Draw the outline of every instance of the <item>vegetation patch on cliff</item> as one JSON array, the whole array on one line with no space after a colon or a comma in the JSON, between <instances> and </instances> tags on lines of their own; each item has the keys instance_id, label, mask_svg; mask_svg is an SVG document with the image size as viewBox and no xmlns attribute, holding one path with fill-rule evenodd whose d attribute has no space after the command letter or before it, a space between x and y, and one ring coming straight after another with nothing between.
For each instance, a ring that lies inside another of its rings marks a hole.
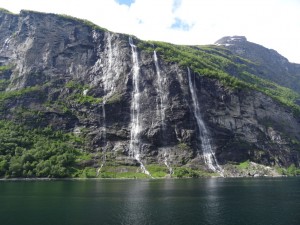
<instances>
[{"instance_id":1,"label":"vegetation patch on cliff","mask_svg":"<svg viewBox=\"0 0 300 225\"><path fill-rule=\"evenodd\" d=\"M70 133L65 133L52 130L51 127L39 128L32 130L28 129L24 126L5 121L0 121L0 177L14 178L15 177L70 177L74 171L74 168L80 169L76 163L76 159L81 157L86 154L82 151L84 141L81 138Z\"/></svg>"},{"instance_id":2,"label":"vegetation patch on cliff","mask_svg":"<svg viewBox=\"0 0 300 225\"><path fill-rule=\"evenodd\" d=\"M93 30L106 31L108 30L106 29L101 27L95 24L88 20L84 19L82 19L68 15L64 14L58 14L59 17L70 20L75 21L82 23L87 26L93 29Z\"/></svg>"},{"instance_id":3,"label":"vegetation patch on cliff","mask_svg":"<svg viewBox=\"0 0 300 225\"><path fill-rule=\"evenodd\" d=\"M11 12L10 11L3 8L0 8L0 12L2 12L8 14L15 14Z\"/></svg>"},{"instance_id":4,"label":"vegetation patch on cliff","mask_svg":"<svg viewBox=\"0 0 300 225\"><path fill-rule=\"evenodd\" d=\"M78 82L74 81L70 81L66 83L65 87L69 89L72 93L68 96L68 100L78 102L76 103L83 104L98 104L102 102L104 100L101 98L97 98L93 96L87 94L89 87Z\"/></svg>"}]
</instances>

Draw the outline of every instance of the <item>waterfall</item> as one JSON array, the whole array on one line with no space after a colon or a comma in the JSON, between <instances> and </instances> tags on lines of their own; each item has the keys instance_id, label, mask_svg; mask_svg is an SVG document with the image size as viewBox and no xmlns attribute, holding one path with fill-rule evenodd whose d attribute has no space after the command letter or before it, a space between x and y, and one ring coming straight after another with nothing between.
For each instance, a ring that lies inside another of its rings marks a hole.
<instances>
[{"instance_id":1,"label":"waterfall","mask_svg":"<svg viewBox=\"0 0 300 225\"><path fill-rule=\"evenodd\" d=\"M132 52L133 72L133 79L132 77L133 85L132 99L131 108L131 125L130 146L129 148L130 152L130 156L135 158L140 164L140 165L142 172L150 176L151 176L149 172L141 161L140 156L140 147L141 149L140 140L140 132L142 128L141 126L140 119L140 98L139 77L139 71L140 69L138 59L137 48L133 43L133 41L131 37L129 37L129 43L131 47Z\"/></svg>"},{"instance_id":2,"label":"waterfall","mask_svg":"<svg viewBox=\"0 0 300 225\"><path fill-rule=\"evenodd\" d=\"M85 96L87 95L88 89L87 89L83 90L83 91L82 95Z\"/></svg>"},{"instance_id":3,"label":"waterfall","mask_svg":"<svg viewBox=\"0 0 300 225\"><path fill-rule=\"evenodd\" d=\"M113 76L112 69L113 56L112 49L112 36L109 32L108 34L107 40L108 46L107 52L108 58L108 65L106 73L106 76L104 78L104 90L107 95L108 92L112 92L114 88Z\"/></svg>"},{"instance_id":4,"label":"waterfall","mask_svg":"<svg viewBox=\"0 0 300 225\"><path fill-rule=\"evenodd\" d=\"M167 94L164 90L163 86L165 85L165 79L163 79L161 75L157 56L156 51L154 51L154 59L157 76L158 89L157 91L160 99L159 100L160 104L158 108L159 108L161 120L161 123L163 132L165 132L165 125L166 127L165 120L165 112L167 101Z\"/></svg>"},{"instance_id":5,"label":"waterfall","mask_svg":"<svg viewBox=\"0 0 300 225\"><path fill-rule=\"evenodd\" d=\"M160 118L161 118L162 134L162 138L164 141L165 137L166 128L165 117L165 113L167 102L167 93L164 88L166 84L166 78L162 78L158 61L157 55L155 49L153 55L156 71L157 75L157 79L158 87L157 91L159 98L159 107L157 107L159 111ZM164 164L166 165L170 172L170 176L171 175L173 170L168 162L168 155L166 151L165 151L163 155L164 159Z\"/></svg>"},{"instance_id":6,"label":"waterfall","mask_svg":"<svg viewBox=\"0 0 300 225\"><path fill-rule=\"evenodd\" d=\"M12 38L12 36L11 36L7 38L6 38L3 45L0 50L0 52L1 52L10 46L9 45L9 44Z\"/></svg>"},{"instance_id":7,"label":"waterfall","mask_svg":"<svg viewBox=\"0 0 300 225\"><path fill-rule=\"evenodd\" d=\"M167 153L165 150L164 155L164 163L168 169L169 170L169 174L172 175L173 174L173 170L168 161Z\"/></svg>"},{"instance_id":8,"label":"waterfall","mask_svg":"<svg viewBox=\"0 0 300 225\"><path fill-rule=\"evenodd\" d=\"M101 167L102 167L104 163L105 165L106 159L107 142L106 137L106 117L105 104L105 100L103 100L102 107L102 113L103 121L102 125L103 127L102 134L102 138L104 143L103 152L103 161Z\"/></svg>"},{"instance_id":9,"label":"waterfall","mask_svg":"<svg viewBox=\"0 0 300 225\"><path fill-rule=\"evenodd\" d=\"M110 93L113 91L113 84L112 79L113 75L112 70L112 42L111 44L112 36L109 32L108 35L107 39L108 47L107 53L108 59L108 66L105 75L103 79L104 93L105 94L103 98L102 107L102 119L103 117L102 126L102 138L104 145L103 150L103 154L102 163L100 168L102 168L106 161L107 142L106 133L106 113L105 106L108 95Z\"/></svg>"},{"instance_id":10,"label":"waterfall","mask_svg":"<svg viewBox=\"0 0 300 225\"><path fill-rule=\"evenodd\" d=\"M188 67L188 81L193 103L193 109L199 131L199 137L201 141L201 144L204 160L209 169L210 169L215 172L219 172L221 175L223 172L222 168L219 165L212 149L210 141L209 133L202 119L200 109L199 103L196 92L195 81L194 84L192 82L190 69Z\"/></svg>"},{"instance_id":11,"label":"waterfall","mask_svg":"<svg viewBox=\"0 0 300 225\"><path fill-rule=\"evenodd\" d=\"M96 177L98 177L100 173L103 166L103 164L101 164L100 169L99 167L96 171Z\"/></svg>"}]
</instances>

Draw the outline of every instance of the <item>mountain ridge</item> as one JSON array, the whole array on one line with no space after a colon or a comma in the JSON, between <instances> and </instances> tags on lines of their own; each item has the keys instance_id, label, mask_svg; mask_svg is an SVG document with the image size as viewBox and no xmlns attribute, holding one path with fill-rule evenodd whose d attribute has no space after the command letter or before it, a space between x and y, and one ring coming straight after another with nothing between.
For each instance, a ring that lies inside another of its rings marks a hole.
<instances>
[{"instance_id":1,"label":"mountain ridge","mask_svg":"<svg viewBox=\"0 0 300 225\"><path fill-rule=\"evenodd\" d=\"M257 64L258 67L255 75L272 81L280 85L290 88L295 91L299 93L300 89L299 79L300 75L299 64L294 63L290 63L287 58L286 58L281 55L275 50L266 48L260 45L250 42L248 42L246 38L241 36L228 36L222 38L215 42L216 45L221 45L244 58L248 59Z\"/></svg>"}]
</instances>

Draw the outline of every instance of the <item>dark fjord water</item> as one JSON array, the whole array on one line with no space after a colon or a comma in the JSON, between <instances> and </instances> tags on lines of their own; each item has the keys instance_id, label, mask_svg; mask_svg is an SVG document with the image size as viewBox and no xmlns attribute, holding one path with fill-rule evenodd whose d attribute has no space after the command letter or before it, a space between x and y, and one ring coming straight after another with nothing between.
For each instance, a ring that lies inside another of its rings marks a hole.
<instances>
[{"instance_id":1,"label":"dark fjord water","mask_svg":"<svg viewBox=\"0 0 300 225\"><path fill-rule=\"evenodd\" d=\"M228 179L216 178L214 179L191 179L169 180L70 180L48 181L0 181L0 224L7 225L132 225L192 225L196 224L215 225L300 225L300 178L257 178Z\"/></svg>"}]
</instances>

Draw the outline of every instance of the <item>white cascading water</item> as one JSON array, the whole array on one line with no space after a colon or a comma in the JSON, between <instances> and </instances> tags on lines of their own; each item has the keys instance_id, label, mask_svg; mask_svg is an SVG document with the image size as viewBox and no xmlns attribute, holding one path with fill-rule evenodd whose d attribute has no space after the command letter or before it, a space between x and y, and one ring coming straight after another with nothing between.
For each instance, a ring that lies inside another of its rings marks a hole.
<instances>
[{"instance_id":1,"label":"white cascading water","mask_svg":"<svg viewBox=\"0 0 300 225\"><path fill-rule=\"evenodd\" d=\"M86 96L88 91L88 89L83 90L83 94L82 92L83 96Z\"/></svg>"},{"instance_id":2,"label":"white cascading water","mask_svg":"<svg viewBox=\"0 0 300 225\"><path fill-rule=\"evenodd\" d=\"M0 52L1 52L7 48L8 48L10 42L12 38L11 35L10 37L5 39L4 43L0 50Z\"/></svg>"},{"instance_id":3,"label":"white cascading water","mask_svg":"<svg viewBox=\"0 0 300 225\"><path fill-rule=\"evenodd\" d=\"M173 174L173 170L168 161L168 155L166 151L164 153L164 163L168 169L169 170L169 174L172 175Z\"/></svg>"},{"instance_id":4,"label":"white cascading water","mask_svg":"<svg viewBox=\"0 0 300 225\"><path fill-rule=\"evenodd\" d=\"M112 70L113 57L112 48L112 40L113 34L112 36L109 32L108 35L107 39L108 47L107 51L108 59L108 66L104 79L104 90L106 94L110 92L113 92L114 86L113 77L114 73L113 75Z\"/></svg>"},{"instance_id":5,"label":"white cascading water","mask_svg":"<svg viewBox=\"0 0 300 225\"><path fill-rule=\"evenodd\" d=\"M106 160L107 141L106 140L106 117L105 104L105 100L103 100L102 107L102 115L103 119L102 126L103 127L102 130L102 138L104 143L103 152L103 156L101 168L105 164Z\"/></svg>"},{"instance_id":6,"label":"white cascading water","mask_svg":"<svg viewBox=\"0 0 300 225\"><path fill-rule=\"evenodd\" d=\"M166 128L165 119L165 113L167 102L167 94L164 88L165 84L165 78L162 78L158 61L158 58L155 50L153 55L154 59L154 60L157 76L158 89L157 91L160 99L159 100L160 103L158 108L161 120L162 130L163 136L162 134L164 140L165 137L164 136ZM172 174L173 170L170 165L168 161L168 155L166 151L165 151L163 155L164 159L164 163L167 167L170 173L170 175Z\"/></svg>"},{"instance_id":7,"label":"white cascading water","mask_svg":"<svg viewBox=\"0 0 300 225\"><path fill-rule=\"evenodd\" d=\"M106 159L106 150L107 145L106 136L106 113L105 106L108 95L109 92L113 92L113 87L111 79L112 75L113 77L112 68L112 44L112 36L109 32L108 35L107 41L108 45L108 53L107 51L108 59L108 68L105 75L104 84L104 89L105 95L103 99L102 105L102 109L103 125L102 123L103 129L103 141L105 144L104 148L103 163L105 163Z\"/></svg>"},{"instance_id":8,"label":"white cascading water","mask_svg":"<svg viewBox=\"0 0 300 225\"><path fill-rule=\"evenodd\" d=\"M129 152L131 157L133 157L139 162L142 172L150 176L152 176L141 161L140 156L140 133L142 126L141 128L140 119L140 98L139 77L139 71L140 69L138 59L137 48L133 43L133 41L131 37L129 37L129 43L131 47L132 52L133 70L133 76L132 80L133 84L132 101L131 108L131 131Z\"/></svg>"},{"instance_id":9,"label":"white cascading water","mask_svg":"<svg viewBox=\"0 0 300 225\"><path fill-rule=\"evenodd\" d=\"M165 80L162 78L160 70L157 55L155 50L154 53L154 59L156 70L157 76L158 90L157 90L160 100L160 104L158 108L159 108L161 120L162 128L164 132L165 130L165 113L167 101L167 95L164 90L163 85L165 84Z\"/></svg>"},{"instance_id":10,"label":"white cascading water","mask_svg":"<svg viewBox=\"0 0 300 225\"><path fill-rule=\"evenodd\" d=\"M215 172L217 172L223 175L223 171L221 167L219 165L212 149L211 145L208 131L201 116L200 107L195 88L195 84L192 83L191 74L189 67L188 70L188 81L193 103L193 109L199 131L199 137L201 140L201 145L203 153L203 157L205 162L209 169L210 169Z\"/></svg>"},{"instance_id":11,"label":"white cascading water","mask_svg":"<svg viewBox=\"0 0 300 225\"><path fill-rule=\"evenodd\" d=\"M98 177L100 173L103 166L103 162L100 167L96 170L96 177Z\"/></svg>"},{"instance_id":12,"label":"white cascading water","mask_svg":"<svg viewBox=\"0 0 300 225\"><path fill-rule=\"evenodd\" d=\"M112 91L112 82L110 78L112 77L112 42L111 44L112 37L110 33L108 33L107 44L108 42L108 49L107 53L108 57L108 65L107 70L104 77L103 81L104 89L105 96L103 97L102 108L102 119L103 117L102 126L102 139L104 143L103 151L103 155L101 167L97 170L98 174L101 170L106 161L107 140L106 139L106 113L105 106L107 98L108 93Z\"/></svg>"}]
</instances>

